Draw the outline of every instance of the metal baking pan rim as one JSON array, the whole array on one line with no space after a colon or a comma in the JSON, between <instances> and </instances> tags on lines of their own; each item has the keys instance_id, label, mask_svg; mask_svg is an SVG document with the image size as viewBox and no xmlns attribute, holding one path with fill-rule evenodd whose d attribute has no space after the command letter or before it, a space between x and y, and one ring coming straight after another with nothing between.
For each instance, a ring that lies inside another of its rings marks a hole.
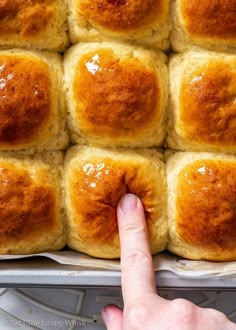
<instances>
[{"instance_id":1,"label":"metal baking pan rim","mask_svg":"<svg viewBox=\"0 0 236 330\"><path fill-rule=\"evenodd\" d=\"M57 262L47 259L31 258L33 259L27 259L7 261L1 261L0 266L0 287L19 287L52 287L56 288L71 287L120 287L121 283L121 275L119 271L98 270L86 269L82 267L58 264ZM168 271L159 271L155 273L156 277L157 287L161 289L190 289L201 290L203 289L216 290L220 289L225 290L236 291L236 277L220 277L214 276L188 277L180 276Z\"/></svg>"}]
</instances>

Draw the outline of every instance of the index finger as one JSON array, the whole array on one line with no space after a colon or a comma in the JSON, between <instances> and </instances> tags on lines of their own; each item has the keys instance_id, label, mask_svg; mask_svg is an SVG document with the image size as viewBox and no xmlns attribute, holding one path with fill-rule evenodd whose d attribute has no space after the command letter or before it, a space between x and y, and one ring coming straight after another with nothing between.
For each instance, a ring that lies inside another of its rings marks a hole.
<instances>
[{"instance_id":1,"label":"index finger","mask_svg":"<svg viewBox=\"0 0 236 330\"><path fill-rule=\"evenodd\" d=\"M156 289L153 265L149 242L148 234L144 212L141 200L134 195L128 194L123 197L118 205L117 214L121 248L121 260L122 282L122 291L125 304L129 304L137 298L140 298L148 293L156 293Z\"/></svg>"}]
</instances>

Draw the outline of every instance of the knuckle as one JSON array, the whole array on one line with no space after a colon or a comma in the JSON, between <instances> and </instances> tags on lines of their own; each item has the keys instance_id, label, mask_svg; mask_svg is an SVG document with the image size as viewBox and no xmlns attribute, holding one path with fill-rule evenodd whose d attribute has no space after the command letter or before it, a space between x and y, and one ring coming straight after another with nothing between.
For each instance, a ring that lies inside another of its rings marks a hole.
<instances>
[{"instance_id":1,"label":"knuckle","mask_svg":"<svg viewBox=\"0 0 236 330\"><path fill-rule=\"evenodd\" d=\"M226 315L225 314L221 312L217 312L217 317L219 321L219 322L223 324L223 323L227 323L229 321Z\"/></svg>"},{"instance_id":2,"label":"knuckle","mask_svg":"<svg viewBox=\"0 0 236 330\"><path fill-rule=\"evenodd\" d=\"M210 308L205 308L204 311L205 319L209 320L210 319L214 325L214 328L225 330L227 329L228 330L235 329L235 327L232 322L229 320L225 314L217 310ZM233 325L233 327L231 326Z\"/></svg>"},{"instance_id":3,"label":"knuckle","mask_svg":"<svg viewBox=\"0 0 236 330\"><path fill-rule=\"evenodd\" d=\"M126 320L128 324L130 329L143 329L143 326L148 323L147 322L150 316L150 311L145 305L143 302L139 303L137 302L128 307L125 314L126 314Z\"/></svg>"},{"instance_id":4,"label":"knuckle","mask_svg":"<svg viewBox=\"0 0 236 330\"><path fill-rule=\"evenodd\" d=\"M132 251L126 254L123 259L123 265L128 266L126 267L133 266L146 265L150 264L151 261L152 263L152 259L150 255L145 252L141 250L134 250L136 251Z\"/></svg>"},{"instance_id":5,"label":"knuckle","mask_svg":"<svg viewBox=\"0 0 236 330\"><path fill-rule=\"evenodd\" d=\"M175 314L178 319L180 319L181 323L185 325L192 323L195 317L197 307L195 306L190 302L184 299L177 299L173 300L171 304L172 304L173 313Z\"/></svg>"},{"instance_id":6,"label":"knuckle","mask_svg":"<svg viewBox=\"0 0 236 330\"><path fill-rule=\"evenodd\" d=\"M230 321L229 320L226 315L221 312L219 312L218 317L219 323L222 324L226 324Z\"/></svg>"},{"instance_id":7,"label":"knuckle","mask_svg":"<svg viewBox=\"0 0 236 330\"><path fill-rule=\"evenodd\" d=\"M229 321L226 315L223 313L217 310L210 308L206 309L203 310L208 314L206 315L210 315L211 313L212 318L214 318L220 323L218 324L223 324L228 322Z\"/></svg>"}]
</instances>

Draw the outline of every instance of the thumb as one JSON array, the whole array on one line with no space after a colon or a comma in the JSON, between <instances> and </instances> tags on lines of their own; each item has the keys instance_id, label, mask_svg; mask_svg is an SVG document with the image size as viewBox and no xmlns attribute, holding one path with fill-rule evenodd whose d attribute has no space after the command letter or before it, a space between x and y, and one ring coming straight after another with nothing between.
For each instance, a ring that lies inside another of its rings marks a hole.
<instances>
[{"instance_id":1,"label":"thumb","mask_svg":"<svg viewBox=\"0 0 236 330\"><path fill-rule=\"evenodd\" d=\"M123 317L123 313L121 309L113 305L107 305L109 306L105 306L101 311L101 315L104 323L107 329L108 330L122 330Z\"/></svg>"}]
</instances>

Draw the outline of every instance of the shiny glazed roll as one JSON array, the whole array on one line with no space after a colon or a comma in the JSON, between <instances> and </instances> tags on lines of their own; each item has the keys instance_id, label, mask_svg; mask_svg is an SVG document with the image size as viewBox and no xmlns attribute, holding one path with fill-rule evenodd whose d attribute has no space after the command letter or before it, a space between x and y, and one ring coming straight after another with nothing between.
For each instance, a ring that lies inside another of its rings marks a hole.
<instances>
[{"instance_id":1,"label":"shiny glazed roll","mask_svg":"<svg viewBox=\"0 0 236 330\"><path fill-rule=\"evenodd\" d=\"M168 207L169 223L169 238L168 249L172 252L182 257L195 260L224 261L236 260L236 157L223 154L197 153L183 153L179 152L169 158L167 162Z\"/></svg>"},{"instance_id":2,"label":"shiny glazed roll","mask_svg":"<svg viewBox=\"0 0 236 330\"><path fill-rule=\"evenodd\" d=\"M91 0L72 0L68 2L69 6L69 30L72 43L77 43L81 41L87 41L122 40L127 40L150 45L160 49L167 49L169 44L168 40L170 28L170 0L164 0Z\"/></svg>"},{"instance_id":3,"label":"shiny glazed roll","mask_svg":"<svg viewBox=\"0 0 236 330\"><path fill-rule=\"evenodd\" d=\"M217 50L236 51L236 21L235 17L236 7L236 0L174 0L173 3L172 13L173 21L173 27L171 39L172 47L175 51L181 52L191 48L192 47L202 47Z\"/></svg>"},{"instance_id":4,"label":"shiny glazed roll","mask_svg":"<svg viewBox=\"0 0 236 330\"><path fill-rule=\"evenodd\" d=\"M170 110L167 141L170 148L174 149L212 151L228 153L236 153L236 55L229 55L221 53L203 52L188 52L184 54L174 55L170 60L169 70L170 72Z\"/></svg>"},{"instance_id":5,"label":"shiny glazed roll","mask_svg":"<svg viewBox=\"0 0 236 330\"><path fill-rule=\"evenodd\" d=\"M20 150L24 149L28 152L47 150L60 150L65 148L68 143L68 137L65 128L65 102L62 87L62 64L61 57L57 54L45 52L31 52L18 49L10 50L0 51L0 150Z\"/></svg>"},{"instance_id":6,"label":"shiny glazed roll","mask_svg":"<svg viewBox=\"0 0 236 330\"><path fill-rule=\"evenodd\" d=\"M152 253L154 254L165 249L167 238L166 197L165 172L164 165L161 159L161 155L155 150L141 150L137 151L119 150L109 150L89 147L77 146L70 149L67 153L65 161L65 170L64 183L66 196L65 200L68 222L68 230L67 245L74 250L86 253L92 256L100 258L119 258L120 254L120 249L118 229L116 215L116 210L119 200L127 193L134 193L140 197L144 205Z\"/></svg>"},{"instance_id":7,"label":"shiny glazed roll","mask_svg":"<svg viewBox=\"0 0 236 330\"><path fill-rule=\"evenodd\" d=\"M168 75L165 63L167 57L161 53L156 53L139 48L115 43L90 43L73 46L64 56L65 80L69 117L68 124L73 141L80 144L89 143L94 145L109 146L140 147L160 146L164 138L166 129L166 111L168 96Z\"/></svg>"},{"instance_id":8,"label":"shiny glazed roll","mask_svg":"<svg viewBox=\"0 0 236 330\"><path fill-rule=\"evenodd\" d=\"M65 237L63 205L63 200L61 197L61 173L62 154L57 152L43 154L32 157L18 156L7 153L0 153L0 254L28 254L49 251L55 251L61 249L65 244Z\"/></svg>"},{"instance_id":9,"label":"shiny glazed roll","mask_svg":"<svg viewBox=\"0 0 236 330\"><path fill-rule=\"evenodd\" d=\"M0 48L20 47L25 48L32 48L57 51L64 51L69 44L69 40L66 32L67 30L67 9L66 0L0 0Z\"/></svg>"}]
</instances>

